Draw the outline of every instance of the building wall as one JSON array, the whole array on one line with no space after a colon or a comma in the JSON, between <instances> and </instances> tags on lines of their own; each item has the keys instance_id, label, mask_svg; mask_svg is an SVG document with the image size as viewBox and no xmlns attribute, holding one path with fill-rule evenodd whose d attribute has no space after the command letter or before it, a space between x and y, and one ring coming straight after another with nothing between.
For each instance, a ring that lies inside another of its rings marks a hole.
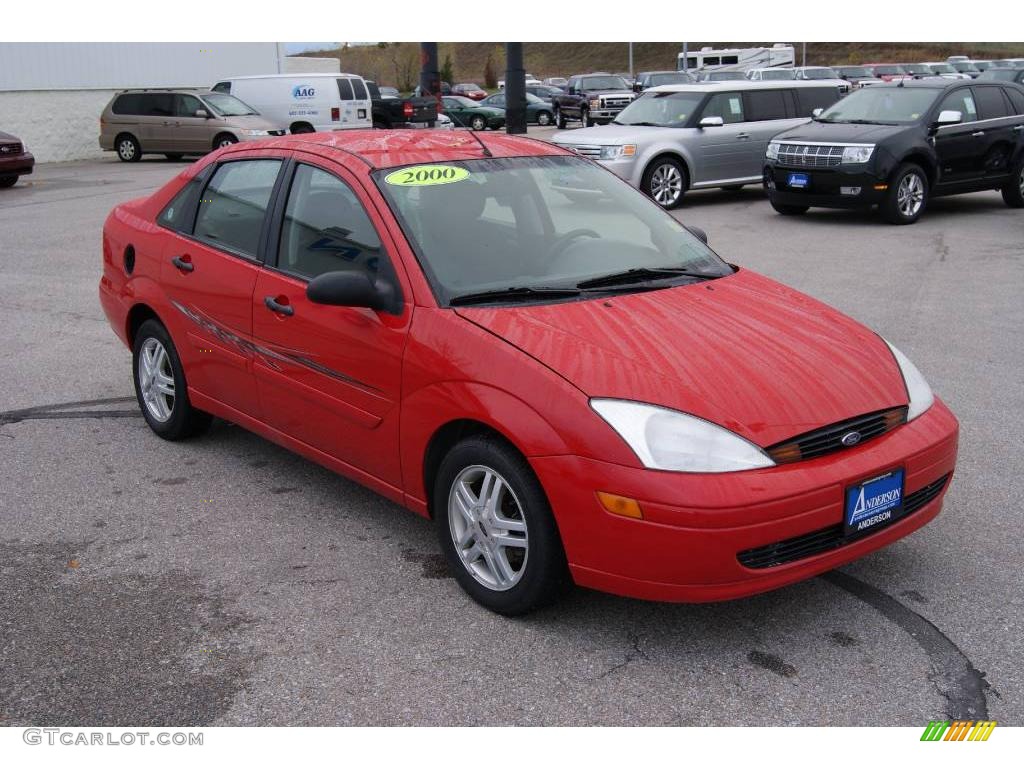
<instances>
[{"instance_id":1,"label":"building wall","mask_svg":"<svg viewBox=\"0 0 1024 768\"><path fill-rule=\"evenodd\" d=\"M98 143L100 114L116 91L112 89L71 90L8 91L0 92L0 129L21 139L38 162L49 162L97 158L103 155Z\"/></svg>"}]
</instances>

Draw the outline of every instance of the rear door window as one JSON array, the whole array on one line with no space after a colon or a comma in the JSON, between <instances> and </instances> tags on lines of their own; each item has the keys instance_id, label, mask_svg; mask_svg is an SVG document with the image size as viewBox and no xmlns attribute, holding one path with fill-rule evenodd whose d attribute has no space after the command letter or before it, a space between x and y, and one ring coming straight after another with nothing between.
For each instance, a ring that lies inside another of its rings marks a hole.
<instances>
[{"instance_id":1,"label":"rear door window","mask_svg":"<svg viewBox=\"0 0 1024 768\"><path fill-rule=\"evenodd\" d=\"M350 101L354 99L352 83L348 78L339 78L337 81L340 99L343 101Z\"/></svg>"},{"instance_id":2,"label":"rear door window","mask_svg":"<svg viewBox=\"0 0 1024 768\"><path fill-rule=\"evenodd\" d=\"M978 87L973 88L979 112L979 119L986 120L1009 116L1009 109L1003 97L1002 88L994 86Z\"/></svg>"},{"instance_id":3,"label":"rear door window","mask_svg":"<svg viewBox=\"0 0 1024 768\"><path fill-rule=\"evenodd\" d=\"M141 95L141 114L146 116L165 117L170 117L174 116L174 95L169 93L150 93Z\"/></svg>"},{"instance_id":4,"label":"rear door window","mask_svg":"<svg viewBox=\"0 0 1024 768\"><path fill-rule=\"evenodd\" d=\"M774 89L772 90L752 90L745 93L747 103L745 113L748 121L767 121L787 118L786 104L781 90Z\"/></svg>"},{"instance_id":5,"label":"rear door window","mask_svg":"<svg viewBox=\"0 0 1024 768\"><path fill-rule=\"evenodd\" d=\"M703 111L701 119L709 117L721 117L725 124L745 122L742 94L738 92L723 92L714 94L709 100Z\"/></svg>"},{"instance_id":6,"label":"rear door window","mask_svg":"<svg viewBox=\"0 0 1024 768\"><path fill-rule=\"evenodd\" d=\"M217 169L203 193L196 218L194 236L216 246L256 259L267 207L281 166L281 161L276 159L229 161Z\"/></svg>"}]
</instances>

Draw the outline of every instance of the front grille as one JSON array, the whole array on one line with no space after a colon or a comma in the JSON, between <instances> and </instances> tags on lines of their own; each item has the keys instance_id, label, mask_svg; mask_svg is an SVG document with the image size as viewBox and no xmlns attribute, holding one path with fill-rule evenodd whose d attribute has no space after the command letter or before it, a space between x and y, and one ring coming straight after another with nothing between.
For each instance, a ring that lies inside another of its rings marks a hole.
<instances>
[{"instance_id":1,"label":"front grille","mask_svg":"<svg viewBox=\"0 0 1024 768\"><path fill-rule=\"evenodd\" d=\"M607 108L623 108L632 102L632 98L628 96L610 96L608 97L602 97L601 100L602 107Z\"/></svg>"},{"instance_id":2,"label":"front grille","mask_svg":"<svg viewBox=\"0 0 1024 768\"><path fill-rule=\"evenodd\" d=\"M737 556L739 562L747 568L761 569L789 563L835 549L862 537L863 536L844 536L844 526L839 524L786 540L740 552ZM951 476L948 474L908 495L904 499L904 512L898 519L903 519L920 509L939 495ZM882 525L871 529L865 536L887 526Z\"/></svg>"},{"instance_id":3,"label":"front grille","mask_svg":"<svg viewBox=\"0 0 1024 768\"><path fill-rule=\"evenodd\" d=\"M870 413L814 430L769 447L765 450L777 465L814 458L839 450L861 444L868 440L879 436L906 422L907 406ZM855 439L850 436L854 433L859 436ZM848 443L843 442L844 436L848 439Z\"/></svg>"},{"instance_id":4,"label":"front grille","mask_svg":"<svg viewBox=\"0 0 1024 768\"><path fill-rule=\"evenodd\" d=\"M577 145L565 144L564 147L582 156L593 158L599 158L601 153L601 145Z\"/></svg>"},{"instance_id":5,"label":"front grille","mask_svg":"<svg viewBox=\"0 0 1024 768\"><path fill-rule=\"evenodd\" d=\"M844 147L840 146L817 145L793 143L780 143L778 153L778 162L787 166L806 167L812 167L816 168L838 166L841 162Z\"/></svg>"},{"instance_id":6,"label":"front grille","mask_svg":"<svg viewBox=\"0 0 1024 768\"><path fill-rule=\"evenodd\" d=\"M9 143L0 145L0 154L9 155L17 155L22 153L22 145L19 143Z\"/></svg>"}]
</instances>

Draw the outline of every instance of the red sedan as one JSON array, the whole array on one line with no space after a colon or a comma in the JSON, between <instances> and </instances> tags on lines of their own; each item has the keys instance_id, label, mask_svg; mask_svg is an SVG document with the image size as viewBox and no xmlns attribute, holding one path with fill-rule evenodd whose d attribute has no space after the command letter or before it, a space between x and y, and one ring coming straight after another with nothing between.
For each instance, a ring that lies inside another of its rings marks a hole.
<instances>
[{"instance_id":1,"label":"red sedan","mask_svg":"<svg viewBox=\"0 0 1024 768\"><path fill-rule=\"evenodd\" d=\"M451 87L451 95L463 96L474 100L479 101L487 97L488 93L483 89L474 83L460 83Z\"/></svg>"},{"instance_id":2,"label":"red sedan","mask_svg":"<svg viewBox=\"0 0 1024 768\"><path fill-rule=\"evenodd\" d=\"M874 332L810 297L719 258L700 237L599 165L554 146L522 137L429 131L349 131L237 144L203 158L153 195L116 206L105 224L100 299L114 331L133 352L134 381L142 414L156 435L175 441L198 434L217 415L360 482L435 523L441 548L460 585L484 606L509 615L549 602L569 583L642 598L678 601L723 600L779 587L840 566L907 535L937 516L954 469L959 425L910 361Z\"/></svg>"}]
</instances>

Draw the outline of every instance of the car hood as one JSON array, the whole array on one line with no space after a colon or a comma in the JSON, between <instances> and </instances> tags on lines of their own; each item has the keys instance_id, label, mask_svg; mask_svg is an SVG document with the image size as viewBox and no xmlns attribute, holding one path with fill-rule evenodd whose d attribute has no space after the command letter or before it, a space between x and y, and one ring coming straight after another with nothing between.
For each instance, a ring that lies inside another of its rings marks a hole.
<instances>
[{"instance_id":1,"label":"car hood","mask_svg":"<svg viewBox=\"0 0 1024 768\"><path fill-rule=\"evenodd\" d=\"M551 140L555 144L570 146L587 144L604 145L612 145L624 143L635 143L647 141L657 141L663 139L679 138L681 131L695 131L695 129L662 127L620 125L612 123L607 125L578 129L556 133Z\"/></svg>"},{"instance_id":2,"label":"car hood","mask_svg":"<svg viewBox=\"0 0 1024 768\"><path fill-rule=\"evenodd\" d=\"M0 141L9 142L15 142L20 141L16 137L12 135L2 131L0 131Z\"/></svg>"},{"instance_id":3,"label":"car hood","mask_svg":"<svg viewBox=\"0 0 1024 768\"><path fill-rule=\"evenodd\" d=\"M775 136L773 140L784 141L811 141L827 143L832 142L876 142L891 136L912 126L902 125L870 125L839 123L825 123L812 120L806 123L783 132Z\"/></svg>"},{"instance_id":4,"label":"car hood","mask_svg":"<svg viewBox=\"0 0 1024 768\"><path fill-rule=\"evenodd\" d=\"M796 435L862 414L906 404L907 396L901 373L884 341L870 330L824 304L755 273L743 270L718 280L608 298L554 304L490 308L460 308L456 311L464 318L507 341L569 381L589 397L610 397L650 403L689 413L721 425L765 448Z\"/></svg>"},{"instance_id":5,"label":"car hood","mask_svg":"<svg viewBox=\"0 0 1024 768\"><path fill-rule=\"evenodd\" d=\"M231 126L239 128L258 130L278 130L284 128L284 126L273 123L260 115L243 115L239 116L233 116L225 118L226 122Z\"/></svg>"}]
</instances>

